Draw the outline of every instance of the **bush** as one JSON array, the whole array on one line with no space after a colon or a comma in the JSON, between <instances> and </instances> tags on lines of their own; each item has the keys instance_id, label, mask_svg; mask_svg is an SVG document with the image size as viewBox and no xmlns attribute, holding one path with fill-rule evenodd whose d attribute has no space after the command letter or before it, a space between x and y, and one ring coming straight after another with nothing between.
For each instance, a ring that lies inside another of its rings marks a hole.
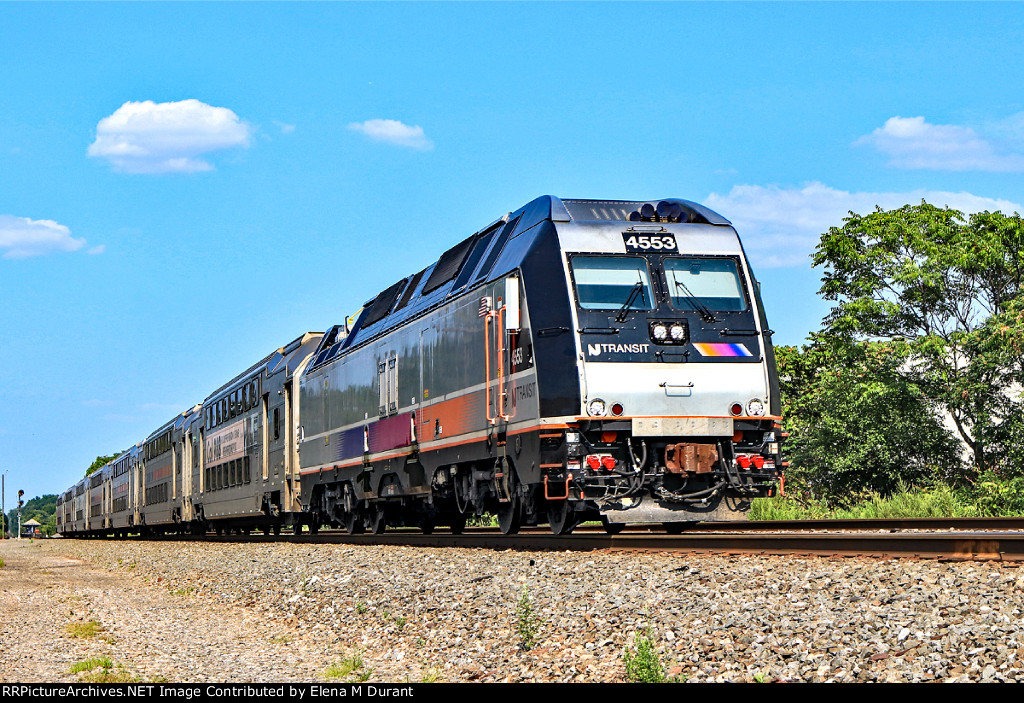
<instances>
[{"instance_id":1,"label":"bush","mask_svg":"<svg viewBox=\"0 0 1024 703\"><path fill-rule=\"evenodd\" d=\"M649 629L644 633L636 633L632 651L628 647L623 655L627 681L634 683L664 683L668 680L663 666L653 644L651 633Z\"/></svg>"}]
</instances>

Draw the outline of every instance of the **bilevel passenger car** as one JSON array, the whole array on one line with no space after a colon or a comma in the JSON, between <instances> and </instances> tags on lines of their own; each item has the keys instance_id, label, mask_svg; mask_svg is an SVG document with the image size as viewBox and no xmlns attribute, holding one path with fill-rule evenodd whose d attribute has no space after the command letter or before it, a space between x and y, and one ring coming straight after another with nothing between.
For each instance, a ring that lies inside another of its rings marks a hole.
<instances>
[{"instance_id":1,"label":"bilevel passenger car","mask_svg":"<svg viewBox=\"0 0 1024 703\"><path fill-rule=\"evenodd\" d=\"M326 334L308 333L261 361L60 497L57 526L64 535L189 530L337 526L353 533L401 525L462 530L468 516L494 512L504 533L546 521L555 533L569 533L581 520L601 520L610 533L631 522L662 522L672 532L690 522L740 517L752 498L769 494L782 465L778 378L768 326L756 282L736 232L726 218L696 203L673 199L649 202L566 200L544 195L446 250L437 262L387 288L364 305L352 324L335 325Z\"/></svg>"}]
</instances>

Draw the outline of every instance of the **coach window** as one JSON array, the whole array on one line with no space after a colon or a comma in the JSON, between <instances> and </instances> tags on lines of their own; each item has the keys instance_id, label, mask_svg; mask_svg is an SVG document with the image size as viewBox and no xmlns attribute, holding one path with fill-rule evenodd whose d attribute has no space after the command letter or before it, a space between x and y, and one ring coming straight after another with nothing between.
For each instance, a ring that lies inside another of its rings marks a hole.
<instances>
[{"instance_id":1,"label":"coach window","mask_svg":"<svg viewBox=\"0 0 1024 703\"><path fill-rule=\"evenodd\" d=\"M273 412L273 440L277 441L280 437L280 426L281 422L280 413L280 408L275 408Z\"/></svg>"},{"instance_id":2,"label":"coach window","mask_svg":"<svg viewBox=\"0 0 1024 703\"><path fill-rule=\"evenodd\" d=\"M646 260L640 257L624 256L575 256L570 260L579 306L585 310L615 310L627 307L633 310L649 310L653 308L653 294Z\"/></svg>"}]
</instances>

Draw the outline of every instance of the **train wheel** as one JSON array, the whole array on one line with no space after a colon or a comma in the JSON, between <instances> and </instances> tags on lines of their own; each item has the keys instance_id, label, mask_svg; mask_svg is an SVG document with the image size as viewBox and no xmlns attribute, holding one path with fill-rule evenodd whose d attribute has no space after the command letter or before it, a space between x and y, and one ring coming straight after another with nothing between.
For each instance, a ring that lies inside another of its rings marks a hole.
<instances>
[{"instance_id":1,"label":"train wheel","mask_svg":"<svg viewBox=\"0 0 1024 703\"><path fill-rule=\"evenodd\" d=\"M497 515L500 529L503 534L518 534L522 519L522 512L521 499L518 488L518 481L514 467L509 464L505 470L505 487L509 500L498 503Z\"/></svg>"},{"instance_id":2,"label":"train wheel","mask_svg":"<svg viewBox=\"0 0 1024 703\"><path fill-rule=\"evenodd\" d=\"M449 521L449 526L452 534L459 535L464 532L466 524L466 518L464 514L459 513Z\"/></svg>"},{"instance_id":3,"label":"train wheel","mask_svg":"<svg viewBox=\"0 0 1024 703\"><path fill-rule=\"evenodd\" d=\"M360 534L364 531L363 526L362 517L354 510L345 512L343 523L343 526L347 534L351 535Z\"/></svg>"},{"instance_id":4,"label":"train wheel","mask_svg":"<svg viewBox=\"0 0 1024 703\"><path fill-rule=\"evenodd\" d=\"M373 534L383 534L386 529L386 519L384 507L382 503L377 503L371 508L370 529Z\"/></svg>"},{"instance_id":5,"label":"train wheel","mask_svg":"<svg viewBox=\"0 0 1024 703\"><path fill-rule=\"evenodd\" d=\"M547 502L547 512L548 520L552 533L559 535L566 535L571 533L576 524L576 518L575 511L568 500L557 500Z\"/></svg>"},{"instance_id":6,"label":"train wheel","mask_svg":"<svg viewBox=\"0 0 1024 703\"><path fill-rule=\"evenodd\" d=\"M666 533L672 535L678 535L683 533L688 528L695 524L695 522L671 522L669 523L663 523Z\"/></svg>"},{"instance_id":7,"label":"train wheel","mask_svg":"<svg viewBox=\"0 0 1024 703\"><path fill-rule=\"evenodd\" d=\"M421 530L424 535L428 535L432 534L435 528L435 524L432 520L424 519L419 525Z\"/></svg>"},{"instance_id":8,"label":"train wheel","mask_svg":"<svg viewBox=\"0 0 1024 703\"><path fill-rule=\"evenodd\" d=\"M610 522L608 519L603 517L602 520L604 530L607 534L612 535L618 534L622 532L627 524L623 523Z\"/></svg>"},{"instance_id":9,"label":"train wheel","mask_svg":"<svg viewBox=\"0 0 1024 703\"><path fill-rule=\"evenodd\" d=\"M346 484L343 492L342 503L344 510L342 523L345 530L349 535L360 534L364 531L364 527L362 515L350 485Z\"/></svg>"}]
</instances>

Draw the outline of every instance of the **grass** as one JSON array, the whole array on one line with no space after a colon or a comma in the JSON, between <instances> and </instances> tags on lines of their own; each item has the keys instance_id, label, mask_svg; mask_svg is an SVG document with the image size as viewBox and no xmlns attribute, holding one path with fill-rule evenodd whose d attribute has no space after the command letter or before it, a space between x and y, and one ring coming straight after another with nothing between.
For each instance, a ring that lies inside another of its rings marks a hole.
<instances>
[{"instance_id":1,"label":"grass","mask_svg":"<svg viewBox=\"0 0 1024 703\"><path fill-rule=\"evenodd\" d=\"M407 623L407 618L404 616L398 616L394 618L397 628L400 630L404 629L404 628Z\"/></svg>"},{"instance_id":2,"label":"grass","mask_svg":"<svg viewBox=\"0 0 1024 703\"><path fill-rule=\"evenodd\" d=\"M373 670L366 668L360 652L357 652L329 666L323 674L325 678L334 679L343 679L349 682L363 682L370 678Z\"/></svg>"},{"instance_id":3,"label":"grass","mask_svg":"<svg viewBox=\"0 0 1024 703\"><path fill-rule=\"evenodd\" d=\"M526 587L524 585L516 609L516 631L520 640L519 647L524 650L530 650L536 646L539 626L534 610L531 598Z\"/></svg>"},{"instance_id":4,"label":"grass","mask_svg":"<svg viewBox=\"0 0 1024 703\"><path fill-rule=\"evenodd\" d=\"M942 517L1001 517L1024 516L1024 477L1010 477L989 471L976 476L971 482L959 487L954 487L941 483L923 487L901 486L891 494L885 495L866 490L838 500L824 500L792 492L786 497L760 498L753 501L748 517L753 520L854 519L888 519Z\"/></svg>"},{"instance_id":5,"label":"grass","mask_svg":"<svg viewBox=\"0 0 1024 703\"><path fill-rule=\"evenodd\" d=\"M117 665L107 657L95 657L76 663L71 667L70 672L81 674L79 680L83 682L96 683L134 683L140 680L133 676L121 665Z\"/></svg>"},{"instance_id":6,"label":"grass","mask_svg":"<svg viewBox=\"0 0 1024 703\"><path fill-rule=\"evenodd\" d=\"M77 622L69 623L65 629L68 635L73 638L79 638L86 639L95 637L106 630L99 622L92 620L84 622Z\"/></svg>"},{"instance_id":7,"label":"grass","mask_svg":"<svg viewBox=\"0 0 1024 703\"><path fill-rule=\"evenodd\" d=\"M750 520L860 519L887 519L941 517L976 517L987 512L971 502L963 493L946 486L938 486L931 488L903 488L889 496L883 496L877 493L867 492L847 507L833 506L822 500L787 497L759 498L754 500L749 515Z\"/></svg>"},{"instance_id":8,"label":"grass","mask_svg":"<svg viewBox=\"0 0 1024 703\"><path fill-rule=\"evenodd\" d=\"M498 527L497 515L489 513L485 513L479 516L475 515L469 516L466 521L466 527Z\"/></svg>"},{"instance_id":9,"label":"grass","mask_svg":"<svg viewBox=\"0 0 1024 703\"><path fill-rule=\"evenodd\" d=\"M358 614L363 614L367 612L368 608L367 604L364 602L358 602L355 607Z\"/></svg>"},{"instance_id":10,"label":"grass","mask_svg":"<svg viewBox=\"0 0 1024 703\"><path fill-rule=\"evenodd\" d=\"M95 657L75 663L70 669L70 673L78 673L92 670L96 668L111 669L114 663L107 657Z\"/></svg>"},{"instance_id":11,"label":"grass","mask_svg":"<svg viewBox=\"0 0 1024 703\"><path fill-rule=\"evenodd\" d=\"M623 656L626 672L627 681L633 683L665 683L669 681L654 646L650 629L643 633L636 633L632 649L627 648Z\"/></svg>"},{"instance_id":12,"label":"grass","mask_svg":"<svg viewBox=\"0 0 1024 703\"><path fill-rule=\"evenodd\" d=\"M0 568L4 568L5 567L5 563L3 559L0 559Z\"/></svg>"}]
</instances>

